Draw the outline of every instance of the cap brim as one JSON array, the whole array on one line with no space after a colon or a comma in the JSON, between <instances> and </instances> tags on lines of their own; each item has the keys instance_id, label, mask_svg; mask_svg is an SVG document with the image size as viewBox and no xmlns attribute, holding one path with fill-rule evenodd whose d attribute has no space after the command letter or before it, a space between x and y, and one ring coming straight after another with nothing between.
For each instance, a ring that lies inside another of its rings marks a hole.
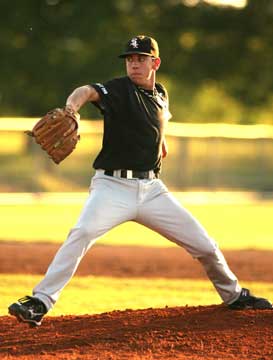
<instances>
[{"instance_id":1,"label":"cap brim","mask_svg":"<svg viewBox=\"0 0 273 360\"><path fill-rule=\"evenodd\" d=\"M152 57L155 56L150 53L143 52L133 51L129 51L131 52L127 52L122 54L117 57L121 58L125 58L126 56L135 54L144 55Z\"/></svg>"}]
</instances>

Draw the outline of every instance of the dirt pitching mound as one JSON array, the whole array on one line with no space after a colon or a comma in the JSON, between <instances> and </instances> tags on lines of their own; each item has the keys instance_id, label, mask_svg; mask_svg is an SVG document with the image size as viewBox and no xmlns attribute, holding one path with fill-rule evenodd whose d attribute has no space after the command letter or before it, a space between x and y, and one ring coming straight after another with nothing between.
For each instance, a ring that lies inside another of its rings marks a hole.
<instances>
[{"instance_id":1,"label":"dirt pitching mound","mask_svg":"<svg viewBox=\"0 0 273 360\"><path fill-rule=\"evenodd\" d=\"M67 359L71 360L82 359L112 360L129 359L185 359L189 360L219 359L223 360L227 359L268 360L273 359L273 311L232 311L223 306L177 307L173 308L117 311L96 315L53 317L46 317L41 327L37 328L29 328L26 324L18 323L14 318L5 316L0 318L0 359Z\"/></svg>"},{"instance_id":2,"label":"dirt pitching mound","mask_svg":"<svg viewBox=\"0 0 273 360\"><path fill-rule=\"evenodd\" d=\"M96 276L135 277L155 278L157 277L172 278L205 279L208 278L198 261L193 259L184 249L178 247L170 248L133 247L134 246L109 246L95 245L84 257L75 275L82 276L92 275ZM0 273L19 274L44 274L61 244L28 243L6 242L0 242ZM272 268L273 258L273 251L250 250L225 251L224 254L232 270L241 281L254 281L273 282Z\"/></svg>"}]
</instances>

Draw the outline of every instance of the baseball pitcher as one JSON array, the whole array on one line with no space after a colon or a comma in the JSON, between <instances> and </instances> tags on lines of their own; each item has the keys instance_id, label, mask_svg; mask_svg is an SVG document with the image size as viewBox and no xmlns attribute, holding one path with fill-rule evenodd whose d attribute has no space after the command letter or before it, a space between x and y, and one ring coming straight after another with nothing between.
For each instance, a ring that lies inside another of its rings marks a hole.
<instances>
[{"instance_id":1,"label":"baseball pitcher","mask_svg":"<svg viewBox=\"0 0 273 360\"><path fill-rule=\"evenodd\" d=\"M40 325L43 317L54 305L58 299L62 290L74 274L83 256L98 239L108 231L118 225L127 221L135 221L159 233L169 240L181 246L202 264L208 276L224 303L231 309L272 309L272 304L266 299L252 295L249 290L241 287L236 277L230 269L222 253L215 242L201 225L173 196L160 179L162 160L169 154L164 133L170 116L167 89L156 81L156 75L161 63L157 41L150 37L141 35L129 40L124 51L119 57L125 60L126 76L113 79L104 83L94 83L76 88L67 99L66 105L62 110L65 124L70 123L61 131L55 129L56 117L48 121L50 129L41 132L47 134L36 140L35 129L30 133L39 144L51 144L43 147L57 164L70 153L76 145L78 137L77 133L79 117L78 112L84 104L92 102L104 116L104 130L102 147L93 164L95 174L91 181L90 192L76 225L72 229L50 265L43 279L33 290L32 296L23 297L9 307L9 313L19 320L34 326ZM69 150L62 150L65 143ZM68 135L71 139L66 141ZM57 148L58 154L54 155Z\"/></svg>"}]
</instances>

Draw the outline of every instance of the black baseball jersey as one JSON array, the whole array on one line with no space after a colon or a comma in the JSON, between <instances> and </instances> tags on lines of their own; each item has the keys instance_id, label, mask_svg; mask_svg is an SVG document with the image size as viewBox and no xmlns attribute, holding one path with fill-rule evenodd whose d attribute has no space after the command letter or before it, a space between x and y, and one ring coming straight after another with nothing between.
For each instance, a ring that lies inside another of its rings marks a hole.
<instances>
[{"instance_id":1,"label":"black baseball jersey","mask_svg":"<svg viewBox=\"0 0 273 360\"><path fill-rule=\"evenodd\" d=\"M156 83L155 90L146 90L141 88L136 85L127 77L122 77L111 80L103 84L97 83L92 85L100 95L100 102L93 102L100 110L104 117L104 131L102 148L94 162L93 167L96 169L105 169L109 170L126 169L142 171L153 170L159 173L161 166L161 150L163 138L163 132L165 124L171 116L168 109L168 97L166 89L160 84Z\"/></svg>"}]
</instances>

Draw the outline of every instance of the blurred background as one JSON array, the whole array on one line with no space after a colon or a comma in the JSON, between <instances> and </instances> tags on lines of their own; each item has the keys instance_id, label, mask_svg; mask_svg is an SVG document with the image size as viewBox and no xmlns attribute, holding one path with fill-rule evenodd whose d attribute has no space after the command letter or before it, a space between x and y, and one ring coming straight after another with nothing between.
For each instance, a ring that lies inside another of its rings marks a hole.
<instances>
[{"instance_id":1,"label":"blurred background","mask_svg":"<svg viewBox=\"0 0 273 360\"><path fill-rule=\"evenodd\" d=\"M170 97L170 107L173 115L167 135L171 154L164 164L162 178L172 190L246 190L269 194L273 189L273 78L272 74L273 46L273 0L108 0L93 1L51 0L3 1L0 17L1 44L0 71L0 137L2 145L0 151L0 192L85 191L93 174L92 163L101 145L101 114L91 105L87 105L80 111L83 121L81 142L75 152L59 166L54 165L22 131L31 128L36 121L51 108L63 106L67 97L75 87L97 81L101 82L124 74L124 64L117 56L129 38L137 34L145 34L155 37L159 41L162 64L157 79L167 87Z\"/></svg>"}]
</instances>

